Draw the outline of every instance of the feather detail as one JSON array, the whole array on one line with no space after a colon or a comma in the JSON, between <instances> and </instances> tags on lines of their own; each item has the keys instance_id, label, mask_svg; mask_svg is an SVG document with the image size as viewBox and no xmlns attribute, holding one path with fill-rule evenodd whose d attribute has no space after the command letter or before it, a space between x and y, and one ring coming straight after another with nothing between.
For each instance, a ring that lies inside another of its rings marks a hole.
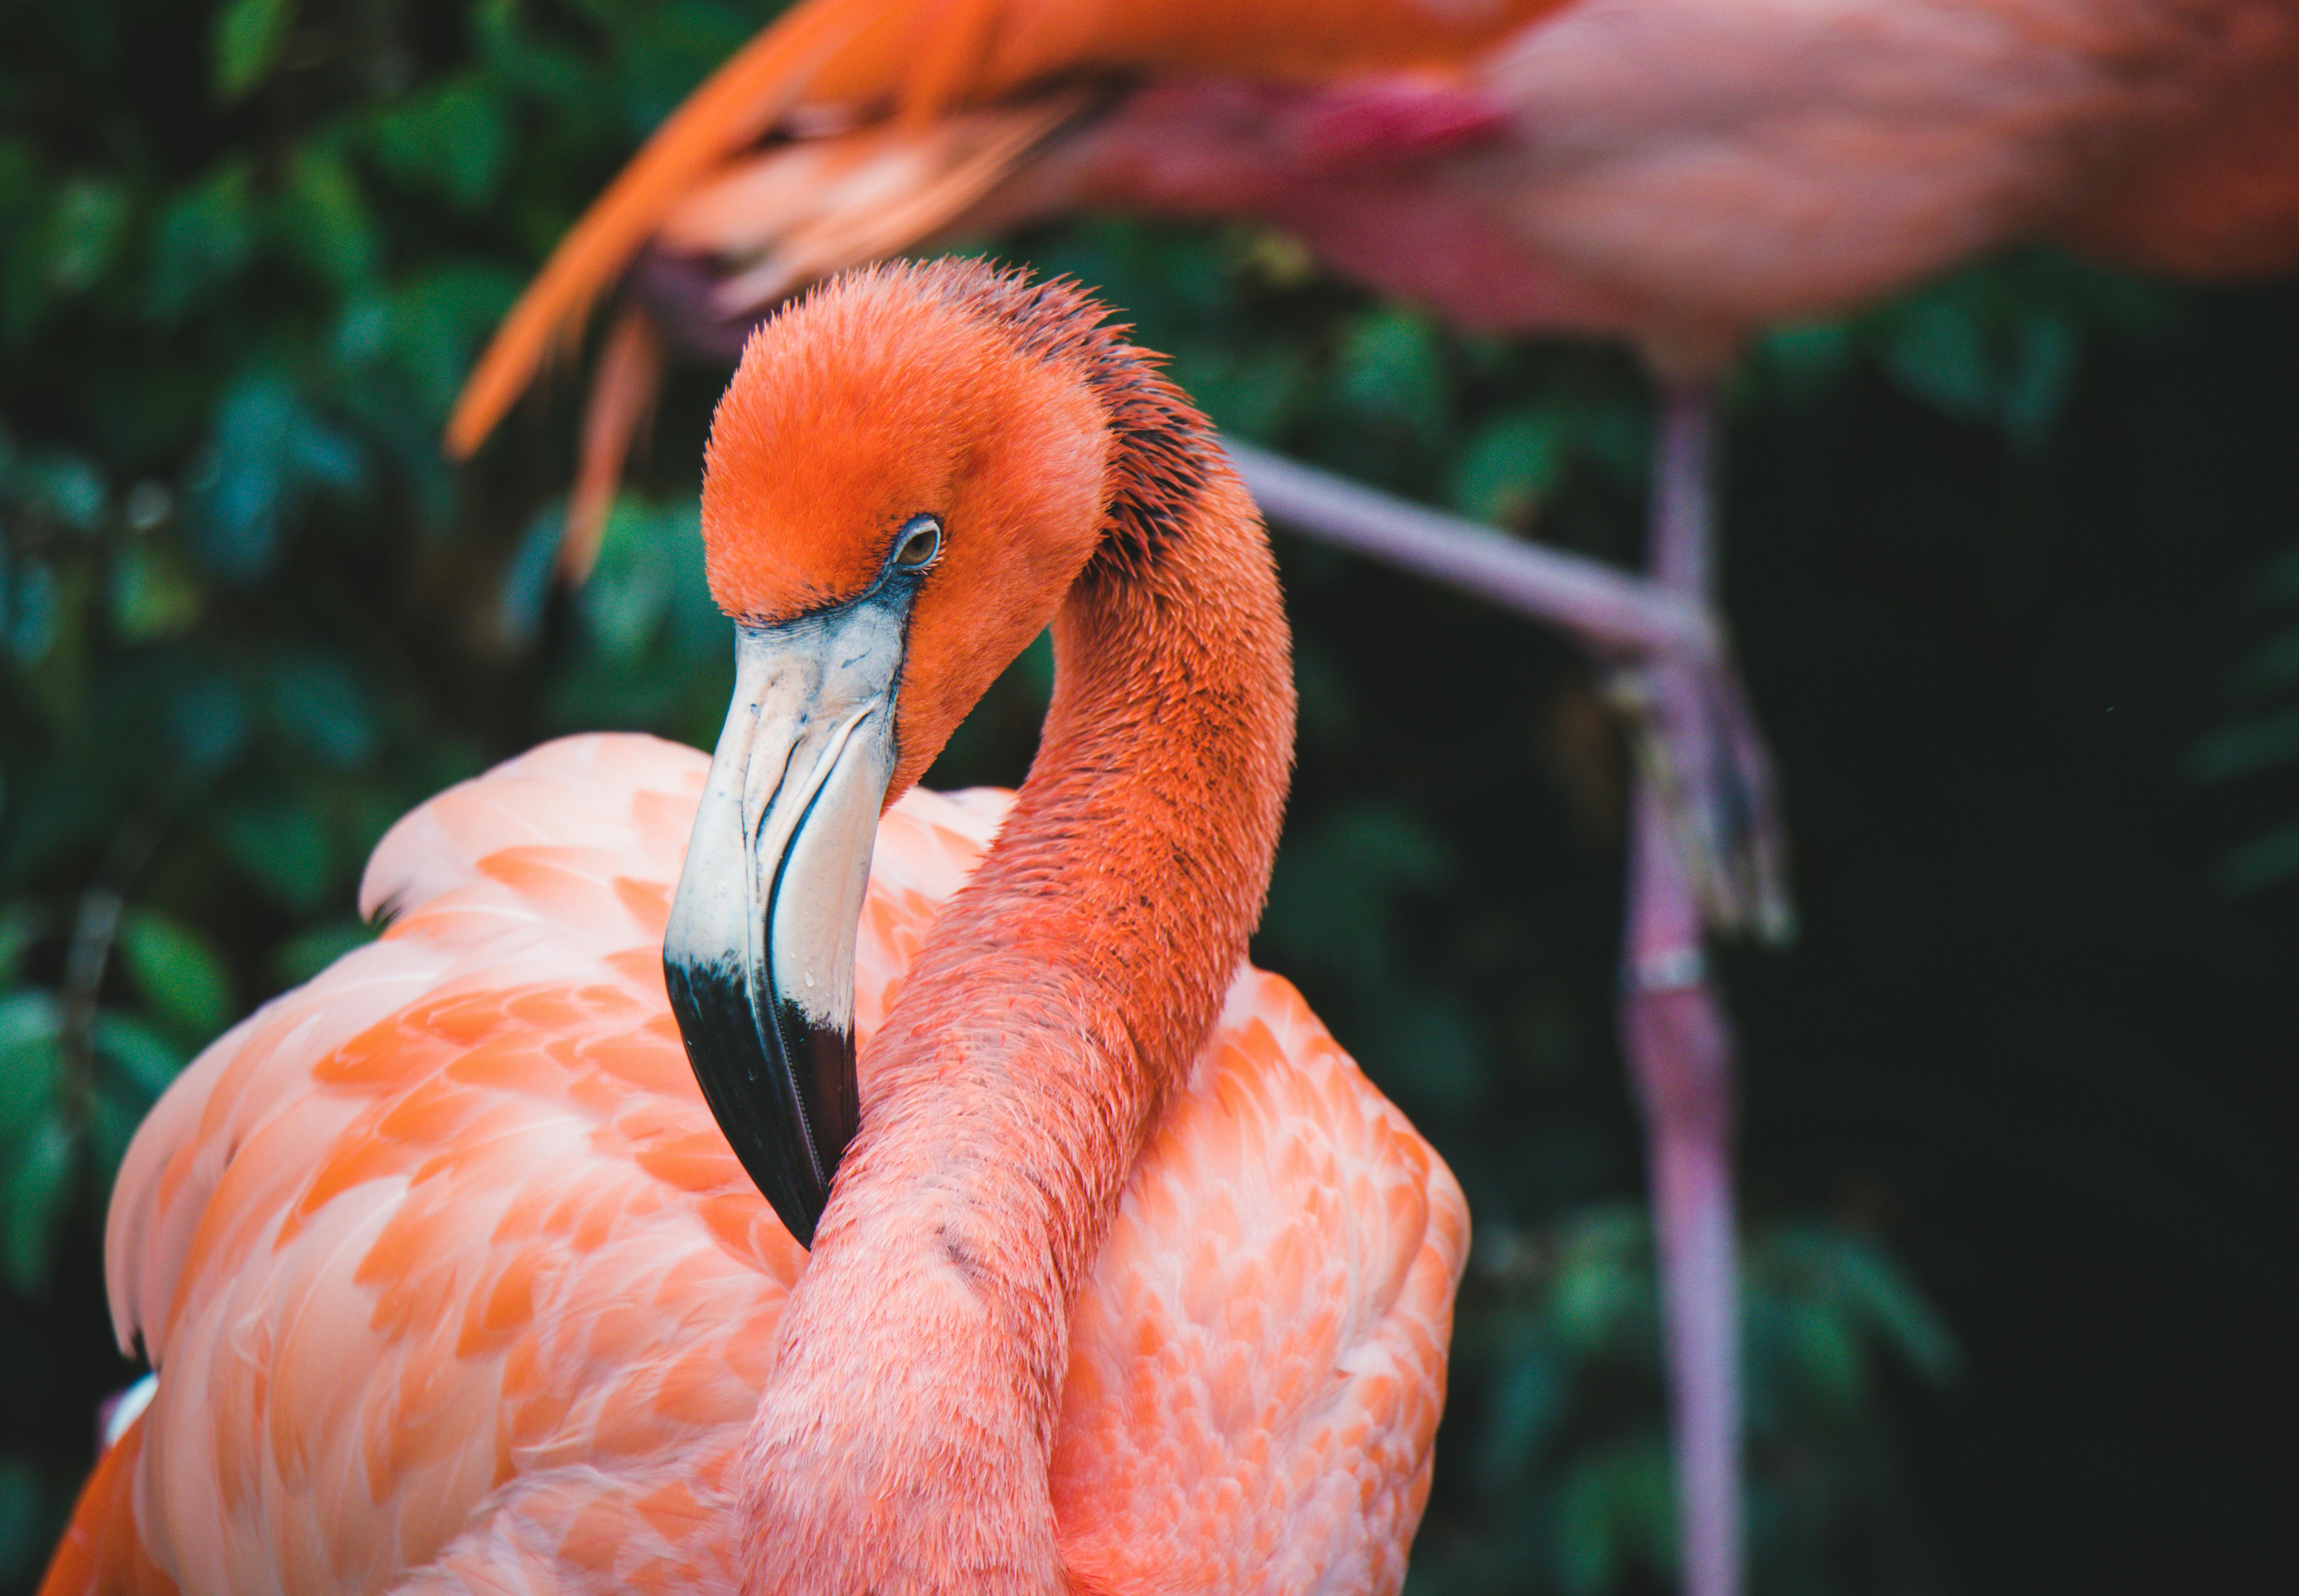
<instances>
[{"instance_id":1,"label":"feather detail","mask_svg":"<svg viewBox=\"0 0 2299 1596\"><path fill-rule=\"evenodd\" d=\"M439 795L392 828L369 864L361 902L396 913L388 934L237 1026L186 1071L136 1138L114 1198L106 1259L123 1341L139 1335L166 1371L155 1399L90 1483L46 1592L378 1591L733 1591L735 1458L801 1255L743 1176L698 1096L665 1003L658 954L706 759L643 736L590 736L557 741ZM1330 1567L1335 1590L1393 1591L1424 1491L1467 1214L1450 1175L1278 978L1246 969L1144 1156L1079 1308L1054 1476L1065 1552L1111 1590L1148 1588L1156 1567L1190 1568L1235 1592L1292 1589L1302 1567ZM874 1035L942 907L981 862L1011 795L912 791L883 818L856 956L858 1029Z\"/></svg>"},{"instance_id":2,"label":"feather detail","mask_svg":"<svg viewBox=\"0 0 2299 1596\"><path fill-rule=\"evenodd\" d=\"M38 1596L177 1596L177 1587L150 1559L134 1525L133 1496L142 1443L141 1424L133 1424L101 1455L77 1502L73 1516L39 1588Z\"/></svg>"},{"instance_id":3,"label":"feather detail","mask_svg":"<svg viewBox=\"0 0 2299 1596\"><path fill-rule=\"evenodd\" d=\"M499 328L459 398L447 427L446 445L458 457L471 454L559 341L571 337L599 293L625 268L676 200L733 151L764 135L795 103L828 54L872 29L873 12L862 0L811 0L736 54L673 112L563 241ZM901 15L891 8L876 20L878 33Z\"/></svg>"},{"instance_id":4,"label":"feather detail","mask_svg":"<svg viewBox=\"0 0 2299 1596\"><path fill-rule=\"evenodd\" d=\"M633 441L645 429L660 389L667 357L655 325L642 308L630 303L622 309L607 337L593 379L582 431L577 476L569 498L558 561L560 575L571 586L580 586L594 564Z\"/></svg>"},{"instance_id":5,"label":"feather detail","mask_svg":"<svg viewBox=\"0 0 2299 1596\"><path fill-rule=\"evenodd\" d=\"M1097 96L1075 87L986 110L963 112L917 126L905 121L882 123L837 137L782 144L732 166L686 198L664 220L660 239L673 250L752 263L735 272L718 289L717 308L724 317L751 319L796 287L840 270L901 252L950 223L1003 179L1042 142L1091 107Z\"/></svg>"},{"instance_id":6,"label":"feather detail","mask_svg":"<svg viewBox=\"0 0 2299 1596\"><path fill-rule=\"evenodd\" d=\"M803 134L809 121L842 128L892 119L900 133L918 137L939 118L1065 79L1090 82L1162 69L1302 82L1364 72L1460 72L1474 56L1562 0L1506 0L1465 5L1436 0L1328 0L1317 6L1193 0L1156 6L1100 0L807 0L750 42L675 111L565 238L502 323L466 385L447 426L446 445L458 457L472 453L560 343L572 338L590 307L689 195L716 180L739 152L773 134ZM954 212L950 197L992 172L991 162L948 188L930 182L912 200L923 225L902 229L884 221L865 230L909 235L870 254L906 246ZM870 257L843 244L839 266Z\"/></svg>"}]
</instances>

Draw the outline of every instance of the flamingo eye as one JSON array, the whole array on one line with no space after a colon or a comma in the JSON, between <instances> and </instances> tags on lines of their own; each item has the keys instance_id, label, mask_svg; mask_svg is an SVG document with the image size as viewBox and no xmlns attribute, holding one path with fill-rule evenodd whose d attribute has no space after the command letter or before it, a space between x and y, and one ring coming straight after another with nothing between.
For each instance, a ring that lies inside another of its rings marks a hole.
<instances>
[{"instance_id":1,"label":"flamingo eye","mask_svg":"<svg viewBox=\"0 0 2299 1596\"><path fill-rule=\"evenodd\" d=\"M919 570L931 564L939 556L942 542L942 528L939 519L928 513L912 517L902 528L892 562L897 568L908 570Z\"/></svg>"}]
</instances>

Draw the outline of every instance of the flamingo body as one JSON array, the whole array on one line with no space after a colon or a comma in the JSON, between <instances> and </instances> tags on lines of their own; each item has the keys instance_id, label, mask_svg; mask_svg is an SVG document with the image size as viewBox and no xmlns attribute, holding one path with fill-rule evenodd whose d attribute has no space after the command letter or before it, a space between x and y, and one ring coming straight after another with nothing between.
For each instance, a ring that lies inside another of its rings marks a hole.
<instances>
[{"instance_id":1,"label":"flamingo body","mask_svg":"<svg viewBox=\"0 0 2299 1596\"><path fill-rule=\"evenodd\" d=\"M809 0L760 34L676 111L569 235L502 327L461 396L446 436L457 453L474 449L596 297L629 268L635 290L595 374L563 558L585 572L626 456L660 383L660 337L726 361L761 312L813 278L940 238L978 237L1083 208L1254 220L1286 229L1343 274L1484 330L1629 334L1670 374L1712 378L1764 322L1838 313L2023 236L2048 236L2120 263L2204 278L2261 274L2299 262L2299 0L1502 0L1474 6L1422 0Z\"/></svg>"},{"instance_id":2,"label":"flamingo body","mask_svg":"<svg viewBox=\"0 0 2299 1596\"><path fill-rule=\"evenodd\" d=\"M112 1208L106 1254L117 1327L163 1371L156 1397L91 1484L46 1592L730 1591L741 1586L735 1522L743 1440L768 1382L778 1321L807 1259L745 1176L699 1095L665 998L660 949L707 760L648 736L600 735L557 741L440 795L401 821L369 861L361 903L397 915L385 936L236 1027L172 1086L130 1149ZM1198 1060L1155 1124L1075 1307L1049 1480L1065 1565L1083 1591L1394 1592L1424 1501L1468 1217L1451 1174L1277 977L1243 968ZM944 902L974 869L1008 807L1007 794L910 791L882 819L856 955L856 1018L864 1037L878 1027Z\"/></svg>"}]
</instances>

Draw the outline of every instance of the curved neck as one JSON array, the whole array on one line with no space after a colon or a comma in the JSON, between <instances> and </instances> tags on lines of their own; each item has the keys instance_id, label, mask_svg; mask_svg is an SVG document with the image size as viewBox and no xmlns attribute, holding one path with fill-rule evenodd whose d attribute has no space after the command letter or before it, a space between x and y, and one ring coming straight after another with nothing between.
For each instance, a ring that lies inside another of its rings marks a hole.
<instances>
[{"instance_id":1,"label":"curved neck","mask_svg":"<svg viewBox=\"0 0 2299 1596\"><path fill-rule=\"evenodd\" d=\"M1037 759L990 854L936 926L872 1047L862 1124L820 1232L809 1274L855 1266L867 1253L880 1270L953 1268L978 1295L984 1339L1010 1354L1011 1390L1050 1448L1074 1294L1100 1248L1156 1110L1202 1046L1240 962L1266 893L1290 768L1294 709L1287 626L1269 550L1252 503L1219 453L1209 449L1204 481L1159 524L1154 545L1125 561L1096 559L1055 621L1057 685Z\"/></svg>"}]
</instances>

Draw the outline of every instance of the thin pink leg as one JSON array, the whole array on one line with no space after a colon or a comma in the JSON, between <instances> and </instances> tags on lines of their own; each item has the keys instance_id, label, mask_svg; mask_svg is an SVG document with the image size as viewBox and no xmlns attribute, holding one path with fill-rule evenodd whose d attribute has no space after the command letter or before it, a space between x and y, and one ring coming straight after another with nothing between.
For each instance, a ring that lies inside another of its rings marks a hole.
<instances>
[{"instance_id":1,"label":"thin pink leg","mask_svg":"<svg viewBox=\"0 0 2299 1596\"><path fill-rule=\"evenodd\" d=\"M1738 1596L1742 1582L1738 1291L1730 1159L1734 1100L1730 1030L1706 964L1701 904L1687 869L1681 826L1651 779L1639 779L1633 799L1622 1027L1623 1043L1647 1115L1653 1212L1662 1285L1680 1506L1683 1587L1688 1596ZM1656 462L1650 573L1655 584L1705 604L1712 588L1709 455L1714 411L1705 391L1671 394ZM1697 808L1712 780L1733 765L1730 730L1703 711L1706 674L1663 661L1651 667L1648 711Z\"/></svg>"},{"instance_id":2,"label":"thin pink leg","mask_svg":"<svg viewBox=\"0 0 2299 1596\"><path fill-rule=\"evenodd\" d=\"M1730 1166L1733 1103L1730 1033L1705 968L1693 900L1657 802L1640 791L1636 804L1632 895L1622 1020L1623 1042L1647 1114L1652 1203L1662 1285L1686 1596L1736 1596L1740 1585L1739 1350L1734 1206Z\"/></svg>"},{"instance_id":3,"label":"thin pink leg","mask_svg":"<svg viewBox=\"0 0 2299 1596\"><path fill-rule=\"evenodd\" d=\"M1614 660L1663 655L1709 659L1720 646L1716 627L1703 603L1664 590L1654 581L1580 555L1535 544L1398 498L1231 438L1224 445L1266 516L1325 542L1452 586L1497 605L1568 628L1601 657Z\"/></svg>"}]
</instances>

